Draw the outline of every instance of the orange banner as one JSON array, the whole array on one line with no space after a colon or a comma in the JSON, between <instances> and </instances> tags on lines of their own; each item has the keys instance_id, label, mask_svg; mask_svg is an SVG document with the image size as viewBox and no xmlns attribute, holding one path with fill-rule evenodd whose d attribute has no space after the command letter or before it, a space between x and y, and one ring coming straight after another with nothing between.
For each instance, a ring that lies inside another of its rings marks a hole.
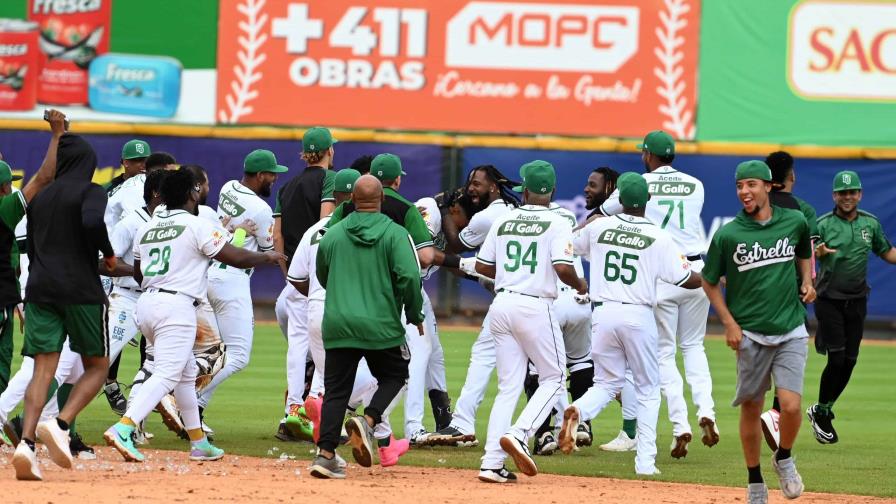
<instances>
[{"instance_id":1,"label":"orange banner","mask_svg":"<svg viewBox=\"0 0 896 504\"><path fill-rule=\"evenodd\" d=\"M297 125L532 134L639 136L652 129L665 129L678 138L693 139L700 9L699 0L566 0L557 2L441 0L433 3L414 0L330 0L324 3L283 0L221 0L220 5L218 55L217 120L222 123Z\"/></svg>"}]
</instances>

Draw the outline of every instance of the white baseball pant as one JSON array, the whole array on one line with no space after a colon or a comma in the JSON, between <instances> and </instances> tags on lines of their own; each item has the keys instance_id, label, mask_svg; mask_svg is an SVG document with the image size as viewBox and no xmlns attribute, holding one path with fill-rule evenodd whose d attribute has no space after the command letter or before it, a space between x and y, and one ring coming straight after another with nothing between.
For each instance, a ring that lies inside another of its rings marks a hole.
<instances>
[{"instance_id":1,"label":"white baseball pant","mask_svg":"<svg viewBox=\"0 0 896 504\"><path fill-rule=\"evenodd\" d=\"M150 376L137 391L132 390L127 411L125 415L139 425L168 393L173 393L185 428L189 430L200 428L200 420L195 385L198 370L192 350L196 338L197 324L197 305L193 299L184 295L150 291L143 293L137 303L136 318L137 324L148 343L152 344L152 360L147 359L143 367Z\"/></svg>"},{"instance_id":2,"label":"white baseball pant","mask_svg":"<svg viewBox=\"0 0 896 504\"><path fill-rule=\"evenodd\" d=\"M302 396L305 389L305 374L307 357L309 350L308 315L308 299L300 293L291 284L287 287L286 306L288 321L286 369L287 387L287 398L284 412L288 413L291 404L304 405Z\"/></svg>"},{"instance_id":3,"label":"white baseball pant","mask_svg":"<svg viewBox=\"0 0 896 504\"><path fill-rule=\"evenodd\" d=\"M466 435L475 434L476 412L485 395L491 376L496 364L496 356L495 341L490 331L490 319L488 313L483 321L482 328L472 347L470 360L464 384L455 405L451 426Z\"/></svg>"},{"instance_id":4,"label":"white baseball pant","mask_svg":"<svg viewBox=\"0 0 896 504\"><path fill-rule=\"evenodd\" d=\"M425 400L427 395L430 365L435 346L439 345L432 305L426 291L422 290L424 314L425 318L423 324L424 334L420 335L415 325L406 324L406 338L411 355L409 366L409 376L406 389L407 395L405 401L404 433L407 437L421 430L425 430L423 423Z\"/></svg>"},{"instance_id":5,"label":"white baseball pant","mask_svg":"<svg viewBox=\"0 0 896 504\"><path fill-rule=\"evenodd\" d=\"M565 394L564 371L566 356L561 332L554 312L552 299L540 298L507 292L497 294L489 310L490 331L494 338L497 358L498 390L489 419L487 439L482 462L482 468L502 468L507 455L500 446L500 438L508 433L527 444L528 438L545 420L560 397ZM539 377L539 386L519 415L516 421L511 425L512 417L523 389L529 361L534 364Z\"/></svg>"},{"instance_id":6,"label":"white baseball pant","mask_svg":"<svg viewBox=\"0 0 896 504\"><path fill-rule=\"evenodd\" d=\"M637 451L635 461L636 474L651 474L655 471L656 447L656 429L660 400L656 326L651 307L611 302L605 302L596 308L593 314L592 353L595 364L595 383L586 394L573 403L580 411L580 421L590 420L598 415L624 388L626 369L631 368L637 400Z\"/></svg>"},{"instance_id":7,"label":"white baseball pant","mask_svg":"<svg viewBox=\"0 0 896 504\"><path fill-rule=\"evenodd\" d=\"M114 361L121 353L126 345L139 334L139 330L134 320L134 314L140 293L135 291L115 286L109 297L108 322L109 345L110 349L109 354L110 363Z\"/></svg>"},{"instance_id":8,"label":"white baseball pant","mask_svg":"<svg viewBox=\"0 0 896 504\"><path fill-rule=\"evenodd\" d=\"M444 354L443 348L440 339L437 322L432 304L427 296L424 301L424 315L425 319L424 323L427 330L431 330L431 341L432 349L427 370L426 381L426 390L438 390L448 392Z\"/></svg>"},{"instance_id":9,"label":"white baseball pant","mask_svg":"<svg viewBox=\"0 0 896 504\"><path fill-rule=\"evenodd\" d=\"M254 319L250 288L250 276L241 270L228 267L228 274L208 277L208 300L214 310L218 327L223 341L226 346L226 361L224 366L214 377L199 397L200 407L207 407L217 387L229 377L245 368L249 363L253 339Z\"/></svg>"},{"instance_id":10,"label":"white baseball pant","mask_svg":"<svg viewBox=\"0 0 896 504\"><path fill-rule=\"evenodd\" d=\"M24 357L19 369L10 380L8 386L0 396L0 424L6 422L12 412L23 400L28 386L33 375L34 361L32 357ZM56 370L54 374L54 379L59 386L68 383L74 385L84 372L81 356L70 349L67 337L62 348ZM41 416L42 420L57 416L59 411L58 404L55 394L48 401L43 410Z\"/></svg>"}]
</instances>

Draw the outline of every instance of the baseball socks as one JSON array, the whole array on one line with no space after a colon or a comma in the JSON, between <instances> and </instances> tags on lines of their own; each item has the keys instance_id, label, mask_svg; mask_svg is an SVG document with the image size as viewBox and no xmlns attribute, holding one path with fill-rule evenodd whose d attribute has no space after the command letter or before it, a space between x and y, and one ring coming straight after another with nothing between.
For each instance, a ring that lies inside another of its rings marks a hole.
<instances>
[{"instance_id":1,"label":"baseball socks","mask_svg":"<svg viewBox=\"0 0 896 504\"><path fill-rule=\"evenodd\" d=\"M629 438L630 439L634 439L637 433L637 419L623 419L622 425L622 429Z\"/></svg>"}]
</instances>

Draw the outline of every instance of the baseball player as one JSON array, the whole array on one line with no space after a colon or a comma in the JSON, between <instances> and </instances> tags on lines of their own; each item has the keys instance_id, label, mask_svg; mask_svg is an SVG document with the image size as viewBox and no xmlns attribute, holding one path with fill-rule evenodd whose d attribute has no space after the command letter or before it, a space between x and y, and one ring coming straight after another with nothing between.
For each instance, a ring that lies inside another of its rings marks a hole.
<instances>
[{"instance_id":1,"label":"baseball player","mask_svg":"<svg viewBox=\"0 0 896 504\"><path fill-rule=\"evenodd\" d=\"M483 243L494 222L515 208L519 203L512 191L515 184L491 164L474 167L467 179L466 191L474 205L480 208L470 220L467 226L459 231L452 219L443 220L443 227L447 250L458 253L479 248ZM487 314L480 332L473 345L464 385L456 402L450 426L429 435L422 443L427 445L472 446L479 445L475 433L475 420L478 407L484 397L496 359L494 342L489 329L490 325ZM466 258L461 261L461 270L469 274L475 274L475 258Z\"/></svg>"},{"instance_id":2,"label":"baseball player","mask_svg":"<svg viewBox=\"0 0 896 504\"><path fill-rule=\"evenodd\" d=\"M808 334L804 325L806 310L800 302L812 302L815 297L811 274L811 247L808 224L800 212L773 206L769 202L772 180L770 169L763 161L747 161L738 165L735 173L737 194L744 208L733 220L721 227L712 238L703 271L704 289L724 326L728 346L737 352L737 390L733 405L741 408L740 435L748 472L748 503L766 503L768 491L761 474L759 462L761 436L760 415L763 410L764 397L774 379L780 404L780 443L771 460L785 497L795 498L802 494L803 484L790 452L799 430L801 415L800 405L807 352ZM795 281L798 266L801 283L798 296ZM724 295L720 282L722 275L727 279Z\"/></svg>"},{"instance_id":3,"label":"baseball player","mask_svg":"<svg viewBox=\"0 0 896 504\"><path fill-rule=\"evenodd\" d=\"M689 263L681 253L671 236L645 218L645 209L650 198L647 181L640 174L628 173L619 178L618 193L624 212L609 218L597 219L580 230L574 238L574 253L590 258L591 298L595 303L592 331L593 357L595 361L595 384L579 399L566 409L558 442L562 452L569 454L575 447L574 435L581 421L593 418L613 400L623 387L626 369L631 369L636 386L638 429L638 444L634 470L640 475L660 474L655 464L656 454L656 425L660 401L656 322L652 312L657 302L657 280L694 290L700 286L700 275L691 271Z\"/></svg>"},{"instance_id":4,"label":"baseball player","mask_svg":"<svg viewBox=\"0 0 896 504\"><path fill-rule=\"evenodd\" d=\"M498 392L490 415L487 441L479 475L481 481L499 483L513 482L517 477L504 466L504 458L509 454L520 471L529 476L537 475L537 466L529 454L528 438L550 413L552 407L565 392L562 364L566 352L553 305L557 295L557 278L583 295L587 292L587 283L578 276L573 266L572 227L569 220L548 209L556 183L556 177L552 164L537 160L524 165L523 205L495 221L476 257L478 273L495 280L496 297L489 309L490 332L494 339L498 377ZM530 360L536 369L539 379L539 386L512 426L511 419L521 392Z\"/></svg>"},{"instance_id":5,"label":"baseball player","mask_svg":"<svg viewBox=\"0 0 896 504\"><path fill-rule=\"evenodd\" d=\"M715 420L714 403L712 396L712 382L703 342L705 336L709 302L702 289L688 290L662 282L657 289L656 323L659 335L658 350L661 389L667 400L670 421L673 425L672 457L681 458L687 455L692 433L688 418L682 380L675 361L676 341L683 355L686 378L690 386L704 445L711 447L718 443L719 435ZM675 147L673 138L664 131L651 131L640 145L646 172L644 176L651 196L646 208L646 218L670 234L680 250L684 252L692 270L698 272L702 269L702 256L706 241L702 221L700 216L704 199L703 184L699 179L677 170L670 165L675 158ZM600 206L602 215L616 215L623 211L617 191Z\"/></svg>"},{"instance_id":6,"label":"baseball player","mask_svg":"<svg viewBox=\"0 0 896 504\"><path fill-rule=\"evenodd\" d=\"M252 344L253 334L252 301L250 289L251 269L236 268L221 262L212 262L208 269L208 299L213 309L222 338L226 346L227 357L223 369L215 376L199 398L200 414L207 407L217 387L225 380L248 365ZM254 221L256 232L247 236L241 248L251 251L271 251L274 246L274 221L272 209L262 198L271 196L271 186L276 182L278 174L287 172L287 167L278 164L272 151L258 149L247 155L243 163L244 176L240 181L234 180L227 182L220 191L218 206L218 218L228 217L230 225L234 226L248 220ZM298 416L302 404L304 369L300 367L297 371L299 389L290 387L288 414ZM304 364L304 354L300 348L298 361Z\"/></svg>"},{"instance_id":7,"label":"baseball player","mask_svg":"<svg viewBox=\"0 0 896 504\"><path fill-rule=\"evenodd\" d=\"M197 331L196 309L205 297L208 283L206 269L209 259L238 268L251 268L266 263L275 264L284 257L273 251L261 253L231 246L223 233L210 223L198 217L199 184L188 170L180 169L167 175L162 186L162 195L166 208L141 228L134 243L135 276L144 291L137 303L137 322L141 331L154 347L154 372L138 391L121 420L105 432L104 439L129 461L143 461L144 457L134 446L133 438L136 427L169 391L173 390L191 443L190 460L217 460L223 456L223 451L211 445L201 428L195 386L197 367L191 351Z\"/></svg>"},{"instance_id":8,"label":"baseball player","mask_svg":"<svg viewBox=\"0 0 896 504\"><path fill-rule=\"evenodd\" d=\"M866 312L867 297L870 290L867 284L867 262L870 251L891 265L896 263L896 250L883 232L880 222L873 214L857 209L862 197L862 185L857 172L843 171L835 176L833 183L834 210L823 215L818 222L820 241L815 250L821 269L816 284L818 295L815 305L815 313L818 320L818 330L816 334L816 347L827 353L827 363L820 378L818 403L808 407L807 414L817 440L824 445L838 442L838 436L832 424L834 404L846 388L857 362Z\"/></svg>"}]
</instances>

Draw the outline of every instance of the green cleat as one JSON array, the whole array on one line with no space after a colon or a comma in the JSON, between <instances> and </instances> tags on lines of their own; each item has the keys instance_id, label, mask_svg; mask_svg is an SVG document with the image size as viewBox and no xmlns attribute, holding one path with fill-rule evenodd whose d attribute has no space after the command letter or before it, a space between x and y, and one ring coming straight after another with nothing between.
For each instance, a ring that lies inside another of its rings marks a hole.
<instances>
[{"instance_id":1,"label":"green cleat","mask_svg":"<svg viewBox=\"0 0 896 504\"><path fill-rule=\"evenodd\" d=\"M307 415L303 406L292 405L289 413L285 419L286 428L297 438L304 441L313 442L313 424Z\"/></svg>"},{"instance_id":2,"label":"green cleat","mask_svg":"<svg viewBox=\"0 0 896 504\"><path fill-rule=\"evenodd\" d=\"M135 462L144 462L144 455L138 451L134 444L135 428L119 422L109 428L104 434L104 438L109 446L113 447L123 456L126 461Z\"/></svg>"},{"instance_id":3,"label":"green cleat","mask_svg":"<svg viewBox=\"0 0 896 504\"><path fill-rule=\"evenodd\" d=\"M206 436L202 440L191 443L190 461L213 461L221 459L225 454L224 450L217 448L209 442Z\"/></svg>"}]
</instances>

